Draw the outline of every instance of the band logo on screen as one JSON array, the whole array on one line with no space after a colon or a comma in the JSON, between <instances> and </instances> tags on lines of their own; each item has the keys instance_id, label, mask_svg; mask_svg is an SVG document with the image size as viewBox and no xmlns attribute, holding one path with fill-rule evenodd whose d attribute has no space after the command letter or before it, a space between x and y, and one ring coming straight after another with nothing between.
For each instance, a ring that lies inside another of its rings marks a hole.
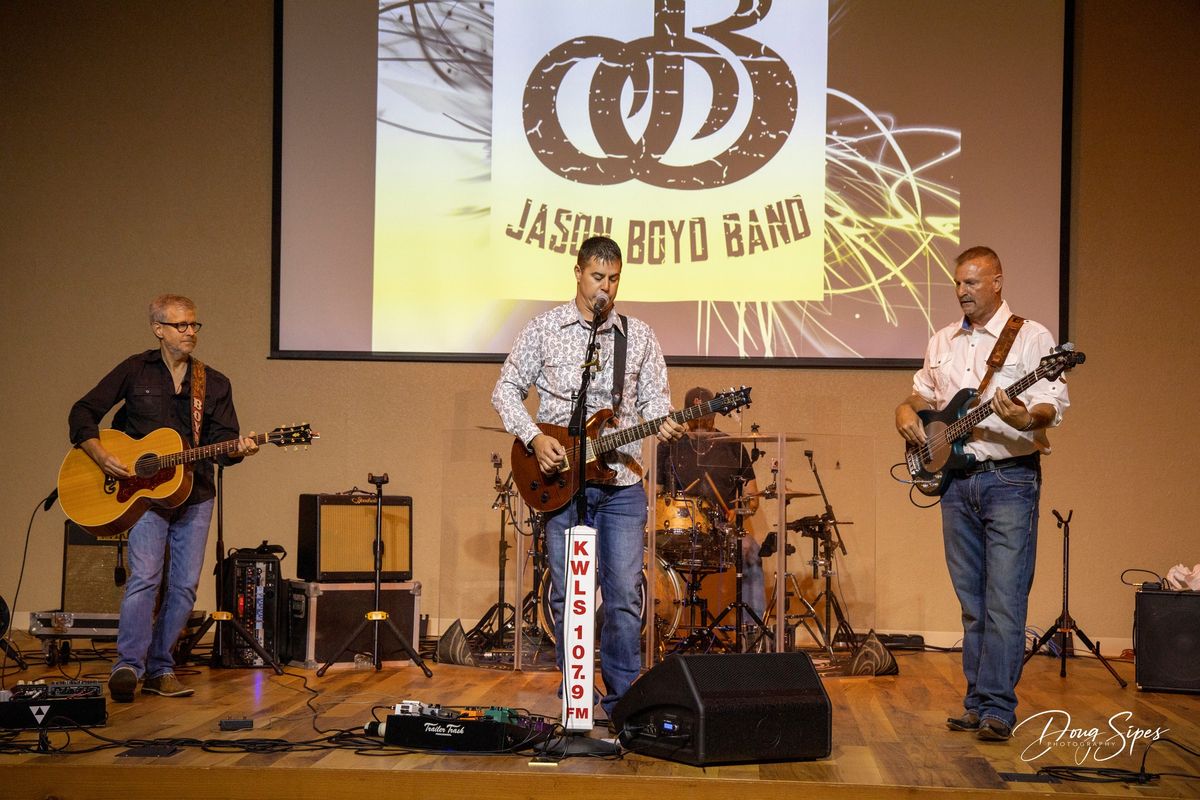
<instances>
[{"instance_id":1,"label":"band logo on screen","mask_svg":"<svg viewBox=\"0 0 1200 800\"><path fill-rule=\"evenodd\" d=\"M686 30L685 0L655 0L652 35L627 41L592 35L575 36L547 52L529 74L524 93L523 116L525 135L537 159L549 170L570 181L591 185L612 185L634 180L662 188L702 190L734 183L756 172L773 158L785 144L796 118L797 94L795 78L779 52L745 34L769 14L773 0L763 0L751 8L740 8L723 20ZM586 153L564 129L559 106L587 108L590 131L602 153ZM670 160L680 135L688 104L708 102L702 125L689 138L693 144L710 137L716 142ZM597 62L589 82L577 82L568 93L563 84L574 68ZM708 86L687 82L688 64L704 72ZM743 65L751 92L743 92L735 60ZM632 135L628 127L633 119L645 123L640 135ZM632 98L628 112L623 110L625 88L630 86ZM719 134L738 124L741 130L734 139Z\"/></svg>"},{"instance_id":2,"label":"band logo on screen","mask_svg":"<svg viewBox=\"0 0 1200 800\"><path fill-rule=\"evenodd\" d=\"M603 5L530 0L496 7L490 202L492 266L505 272L504 288L516 298L553 299L564 256L573 257L587 236L609 235L623 247L625 266L659 269L627 270L623 277L626 299L667 302L720 297L743 300L820 298L823 291L827 7L823 0L780 2L773 0L613 0Z\"/></svg>"}]
</instances>

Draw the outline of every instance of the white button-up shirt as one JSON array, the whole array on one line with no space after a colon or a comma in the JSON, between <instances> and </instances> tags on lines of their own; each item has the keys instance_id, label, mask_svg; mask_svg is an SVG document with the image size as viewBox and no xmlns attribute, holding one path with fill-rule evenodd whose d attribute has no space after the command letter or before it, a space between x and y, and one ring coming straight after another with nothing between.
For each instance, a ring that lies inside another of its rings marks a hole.
<instances>
[{"instance_id":1,"label":"white button-up shirt","mask_svg":"<svg viewBox=\"0 0 1200 800\"><path fill-rule=\"evenodd\" d=\"M1006 301L983 328L976 329L964 318L939 330L929 342L923 367L914 376L913 391L940 410L963 388L977 389L987 370L987 361L998 338L1012 313ZM1049 454L1050 446L1045 429L1021 433L993 413L974 429L964 448L979 460L996 460L1040 451ZM1027 319L1019 331L1002 367L995 371L981 402L987 402L998 388L1005 388L1036 369L1042 357L1050 353L1056 343L1045 326ZM1058 426L1069 403L1067 384L1061 378L1055 381L1039 380L1018 397L1029 408L1039 404L1049 404L1055 411L1051 426Z\"/></svg>"}]
</instances>

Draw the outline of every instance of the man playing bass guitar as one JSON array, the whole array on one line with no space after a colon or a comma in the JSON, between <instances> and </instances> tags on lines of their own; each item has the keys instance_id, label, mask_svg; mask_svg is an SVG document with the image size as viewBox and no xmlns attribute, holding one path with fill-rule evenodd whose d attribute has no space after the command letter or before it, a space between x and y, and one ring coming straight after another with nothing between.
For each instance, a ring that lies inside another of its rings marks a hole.
<instances>
[{"instance_id":1,"label":"man playing bass guitar","mask_svg":"<svg viewBox=\"0 0 1200 800\"><path fill-rule=\"evenodd\" d=\"M613 313L623 261L618 244L600 235L582 242L574 268L576 298L535 317L521 330L502 368L491 399L506 429L532 451L543 474L554 475L577 457L560 440L541 431L522 403L532 386L540 397L536 422L567 426L572 412L572 394L578 390L594 319L599 318L597 337L599 352L586 400L586 416L591 417L602 409L614 409L614 427L620 429L670 413L670 396L664 359L656 336L645 322ZM601 670L606 691L601 704L608 715L640 672L641 574L647 509L639 442L633 441L612 451L608 460L616 475L605 482L587 482L587 519L576 520L576 503L546 509L546 543L551 575L551 603L559 669L564 664L562 626L566 579L564 566L567 529L582 522L598 530L599 584L603 593L605 614L600 637ZM680 438L684 429L678 421L665 417L656 433L661 442Z\"/></svg>"},{"instance_id":2,"label":"man playing bass guitar","mask_svg":"<svg viewBox=\"0 0 1200 800\"><path fill-rule=\"evenodd\" d=\"M1049 330L1036 322L1014 318L1002 297L1003 269L996 252L986 247L971 247L956 258L955 289L964 317L937 332L929 343L922 368L914 375L913 392L895 411L895 427L910 445L928 445L919 411L943 408L960 390L980 388L981 403L990 403L994 413L974 428L964 448L976 462L952 474L941 502L944 547L949 573L961 606L964 629L962 662L966 683L963 714L946 720L950 730L974 732L983 741L1007 741L1016 722L1016 688L1022 668L1027 602L1034 570L1041 482L1040 455L1050 451L1045 429L1058 425L1069 402L1065 382L1039 380L1018 398L1010 398L1001 387L1034 370L1055 345Z\"/></svg>"},{"instance_id":3,"label":"man playing bass guitar","mask_svg":"<svg viewBox=\"0 0 1200 800\"><path fill-rule=\"evenodd\" d=\"M98 424L113 407L122 402L113 426L138 439L160 428L171 428L197 446L239 438L238 423L229 379L192 357L201 325L197 320L195 304L186 297L167 294L152 300L148 320L159 347L126 358L70 409L69 420L71 442L85 452L112 480L133 478L133 466L102 446ZM129 530L128 545L130 573L120 608L117 648L119 656L108 681L113 701L132 702L139 679L144 678L142 693L173 697L191 696L193 690L182 685L174 673L173 648L192 610L204 557L215 493L212 460L194 464L192 489L186 500L174 508L151 507ZM259 450L253 432L242 438L232 456L219 456L222 464L234 464ZM170 566L165 593L157 618L151 622L168 546Z\"/></svg>"}]
</instances>

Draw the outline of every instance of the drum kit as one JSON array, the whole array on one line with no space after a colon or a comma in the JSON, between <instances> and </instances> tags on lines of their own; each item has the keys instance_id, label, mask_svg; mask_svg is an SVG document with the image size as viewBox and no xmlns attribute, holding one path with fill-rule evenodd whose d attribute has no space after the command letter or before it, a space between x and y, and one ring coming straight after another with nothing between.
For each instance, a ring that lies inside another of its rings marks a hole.
<instances>
[{"instance_id":1,"label":"drum kit","mask_svg":"<svg viewBox=\"0 0 1200 800\"><path fill-rule=\"evenodd\" d=\"M744 524L755 501L772 500L787 503L800 498L826 497L817 474L819 492L778 490L774 481L763 490L736 498L727 508L716 507L708 497L680 490L657 496L654 517L654 568L647 547L642 582L654 581L655 642L660 655L685 652L736 652L773 647L774 588L762 619L741 598L742 538L749 535ZM492 454L498 494L492 509L501 509L499 600L467 636L474 646L493 651L503 650L516 624L516 609L504 602L506 549L505 525L531 537L527 563L532 563L532 588L523 596L520 615L522 636L537 654L547 648L553 662L554 625L550 604L550 575L544 543L543 516L530 510L524 526L518 523L511 480L501 482L498 458ZM789 555L796 549L787 540L788 532L812 539L813 580L823 577L826 585L810 603L791 572L784 575L785 594L803 607L797 612L786 614L787 643L794 646L797 629L802 625L815 643L830 654L839 638L854 643L854 634L830 584L836 551L846 552L838 528L839 524L826 501L826 514L804 516L787 524L783 539ZM714 616L700 590L705 578L733 570L736 578L735 600ZM775 535L774 531L765 539L761 555L766 560ZM776 437L750 436L730 439L776 441ZM825 621L820 620L815 607L825 600ZM604 613L602 596L597 611L597 631ZM648 616L643 602L643 632Z\"/></svg>"}]
</instances>

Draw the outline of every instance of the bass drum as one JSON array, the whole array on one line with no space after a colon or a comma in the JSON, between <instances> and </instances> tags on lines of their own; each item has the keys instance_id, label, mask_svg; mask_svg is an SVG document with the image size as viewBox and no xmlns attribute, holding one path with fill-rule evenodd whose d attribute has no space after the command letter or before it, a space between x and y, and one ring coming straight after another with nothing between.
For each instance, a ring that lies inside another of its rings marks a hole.
<instances>
[{"instance_id":1,"label":"bass drum","mask_svg":"<svg viewBox=\"0 0 1200 800\"><path fill-rule=\"evenodd\" d=\"M671 637L677 629L682 618L685 587L682 577L659 556L657 562L655 590L655 615L657 626L656 635L660 641ZM541 609L540 628L550 641L555 641L550 603L550 573L548 569L543 573L541 584L538 588L538 600ZM598 639L603 622L604 611L602 594L598 585L597 590L600 600L596 611L595 632ZM644 635L646 619L645 605L646 566L642 568L642 631ZM649 558L647 550L642 564Z\"/></svg>"}]
</instances>

